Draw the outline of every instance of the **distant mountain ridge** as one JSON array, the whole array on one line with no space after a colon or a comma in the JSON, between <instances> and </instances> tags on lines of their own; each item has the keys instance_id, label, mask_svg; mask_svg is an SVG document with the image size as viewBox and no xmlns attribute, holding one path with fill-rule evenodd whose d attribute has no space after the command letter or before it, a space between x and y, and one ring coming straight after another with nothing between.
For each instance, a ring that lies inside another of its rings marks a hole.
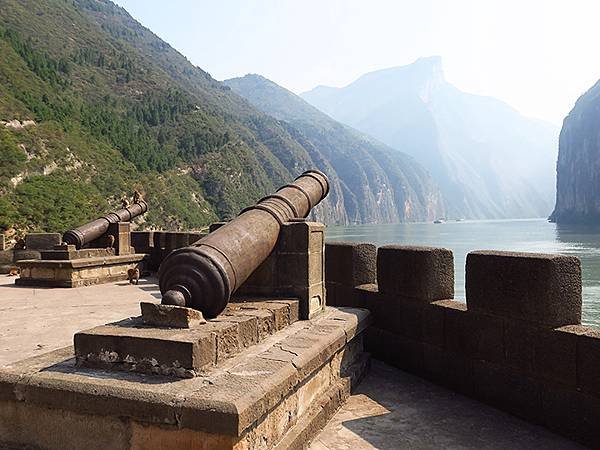
<instances>
[{"instance_id":1,"label":"distant mountain ridge","mask_svg":"<svg viewBox=\"0 0 600 450\"><path fill-rule=\"evenodd\" d=\"M410 65L385 69L365 74L352 83L342 88L321 86L300 95L308 102L331 117L372 136L390 146L412 156L430 172L434 181L439 184L450 217L485 218L545 217L552 208L554 196L557 129L553 125L524 117L507 104L493 98L464 93L447 82L444 77L440 57L420 58Z\"/></svg>"},{"instance_id":2,"label":"distant mountain ridge","mask_svg":"<svg viewBox=\"0 0 600 450\"><path fill-rule=\"evenodd\" d=\"M252 103L257 108L284 123L289 133L306 148L312 148L314 153L313 159L321 158L331 166L330 171L338 176L349 223L387 223L430 220L444 215L445 211L439 192L429 175L413 158L396 151L353 129L337 122L286 89L259 75L247 75L241 78L226 80L225 84Z\"/></svg>"}]
</instances>

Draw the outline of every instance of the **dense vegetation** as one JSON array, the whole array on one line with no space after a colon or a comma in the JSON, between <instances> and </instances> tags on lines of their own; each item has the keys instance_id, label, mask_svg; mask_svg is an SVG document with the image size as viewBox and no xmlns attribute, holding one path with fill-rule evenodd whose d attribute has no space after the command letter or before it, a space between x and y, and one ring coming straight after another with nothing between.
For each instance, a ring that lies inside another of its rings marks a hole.
<instances>
[{"instance_id":1,"label":"dense vegetation","mask_svg":"<svg viewBox=\"0 0 600 450\"><path fill-rule=\"evenodd\" d=\"M166 227L200 227L222 215L230 215L291 177L291 173L311 165L306 152L273 120L266 118L133 20L124 10L107 1L76 1L54 0L43 2L8 0L0 10L0 116L3 122L33 120L35 124L11 126L0 125L0 227L5 228L60 230L89 219L118 204L120 198L136 189L143 191L151 205L147 226ZM276 148L271 149L265 139L275 142ZM285 157L287 168L279 159Z\"/></svg>"}]
</instances>

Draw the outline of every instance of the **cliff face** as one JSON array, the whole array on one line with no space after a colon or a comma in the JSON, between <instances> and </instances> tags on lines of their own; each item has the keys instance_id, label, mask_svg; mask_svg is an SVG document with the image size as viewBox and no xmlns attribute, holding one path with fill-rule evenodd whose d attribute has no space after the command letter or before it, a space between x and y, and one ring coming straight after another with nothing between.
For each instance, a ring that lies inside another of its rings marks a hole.
<instances>
[{"instance_id":1,"label":"cliff face","mask_svg":"<svg viewBox=\"0 0 600 450\"><path fill-rule=\"evenodd\" d=\"M564 120L559 140L559 151L557 167L557 185L556 206L549 220L561 223L599 223L600 219L600 126L600 81L578 99L573 109Z\"/></svg>"},{"instance_id":2,"label":"cliff face","mask_svg":"<svg viewBox=\"0 0 600 450\"><path fill-rule=\"evenodd\" d=\"M558 130L550 124L524 117L505 103L492 98L464 93L444 80L440 57L421 58L411 65L381 70L366 74L343 88L319 87L301 95L304 99L335 119L370 135L397 150L408 154L429 171L434 181L439 185L450 217L485 218L547 217L554 201L554 169Z\"/></svg>"},{"instance_id":3,"label":"cliff face","mask_svg":"<svg viewBox=\"0 0 600 450\"><path fill-rule=\"evenodd\" d=\"M317 166L327 170L334 182L334 189L337 193L336 207L345 213L347 223L387 223L430 220L445 215L444 206L438 189L427 172L412 158L405 154L398 152L347 126L340 124L312 106L293 93L258 75L246 75L245 77L228 80L223 82L259 109L279 120L294 139L306 148Z\"/></svg>"}]
</instances>

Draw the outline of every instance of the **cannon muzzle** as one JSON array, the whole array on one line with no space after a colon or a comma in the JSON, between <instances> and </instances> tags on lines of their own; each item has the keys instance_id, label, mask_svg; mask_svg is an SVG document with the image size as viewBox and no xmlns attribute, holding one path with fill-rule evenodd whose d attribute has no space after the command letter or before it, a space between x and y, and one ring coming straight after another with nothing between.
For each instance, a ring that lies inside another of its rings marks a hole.
<instances>
[{"instance_id":1,"label":"cannon muzzle","mask_svg":"<svg viewBox=\"0 0 600 450\"><path fill-rule=\"evenodd\" d=\"M63 236L63 242L68 244L75 245L77 249L81 249L85 245L99 238L106 233L111 223L124 222L129 222L134 218L145 213L148 207L145 201L139 200L137 203L122 209L110 213L93 221L79 227L66 231Z\"/></svg>"},{"instance_id":2,"label":"cannon muzzle","mask_svg":"<svg viewBox=\"0 0 600 450\"><path fill-rule=\"evenodd\" d=\"M329 183L327 177L321 172L314 169L305 172L291 183L280 188L276 193L266 196L255 205L243 210L239 216L216 230L189 247L178 249L169 254L162 263L159 272L159 284L162 296L162 303L193 308L201 311L208 318L213 318L223 311L232 295L272 252L277 242L281 225L293 218L302 218L308 216L313 207L325 198L329 191Z\"/></svg>"}]
</instances>

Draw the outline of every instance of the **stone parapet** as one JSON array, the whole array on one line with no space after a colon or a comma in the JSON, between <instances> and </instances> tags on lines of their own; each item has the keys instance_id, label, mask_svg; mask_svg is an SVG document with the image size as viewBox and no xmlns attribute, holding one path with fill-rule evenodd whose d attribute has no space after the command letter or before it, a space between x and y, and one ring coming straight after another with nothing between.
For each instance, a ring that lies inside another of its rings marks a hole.
<instances>
[{"instance_id":1,"label":"stone parapet","mask_svg":"<svg viewBox=\"0 0 600 450\"><path fill-rule=\"evenodd\" d=\"M600 329L581 326L581 269L579 259L569 256L487 251L472 252L467 256L466 275L466 302L453 300L453 254L446 249L385 246L377 250L377 281L357 286L350 282L345 286L346 292L353 291L349 296L336 298L338 304L357 304L370 310L373 316L373 325L366 332L366 347L375 357L544 426L593 447L600 447L600 432L595 418L600 417ZM335 249L337 243L327 243L327 258L345 258L352 253L347 244ZM341 279L351 280L354 274L343 274L326 272L327 283L338 283ZM345 260L328 259L327 267L349 268Z\"/></svg>"},{"instance_id":2,"label":"stone parapet","mask_svg":"<svg viewBox=\"0 0 600 450\"><path fill-rule=\"evenodd\" d=\"M131 239L131 245L134 249L136 253L144 253L149 255L147 268L152 271L158 271L161 263L164 258L175 249L189 246L206 235L205 233L195 232L148 231L133 231L130 233Z\"/></svg>"},{"instance_id":3,"label":"stone parapet","mask_svg":"<svg viewBox=\"0 0 600 450\"><path fill-rule=\"evenodd\" d=\"M328 304L336 306L348 306L361 307L360 298L356 294L354 288L357 286L376 282L377 276L377 249L375 245L368 243L335 242L325 244L325 276Z\"/></svg>"},{"instance_id":4,"label":"stone parapet","mask_svg":"<svg viewBox=\"0 0 600 450\"><path fill-rule=\"evenodd\" d=\"M62 240L60 233L28 233L25 238L25 245L27 249L34 250L51 250L56 245L61 244Z\"/></svg>"}]
</instances>

